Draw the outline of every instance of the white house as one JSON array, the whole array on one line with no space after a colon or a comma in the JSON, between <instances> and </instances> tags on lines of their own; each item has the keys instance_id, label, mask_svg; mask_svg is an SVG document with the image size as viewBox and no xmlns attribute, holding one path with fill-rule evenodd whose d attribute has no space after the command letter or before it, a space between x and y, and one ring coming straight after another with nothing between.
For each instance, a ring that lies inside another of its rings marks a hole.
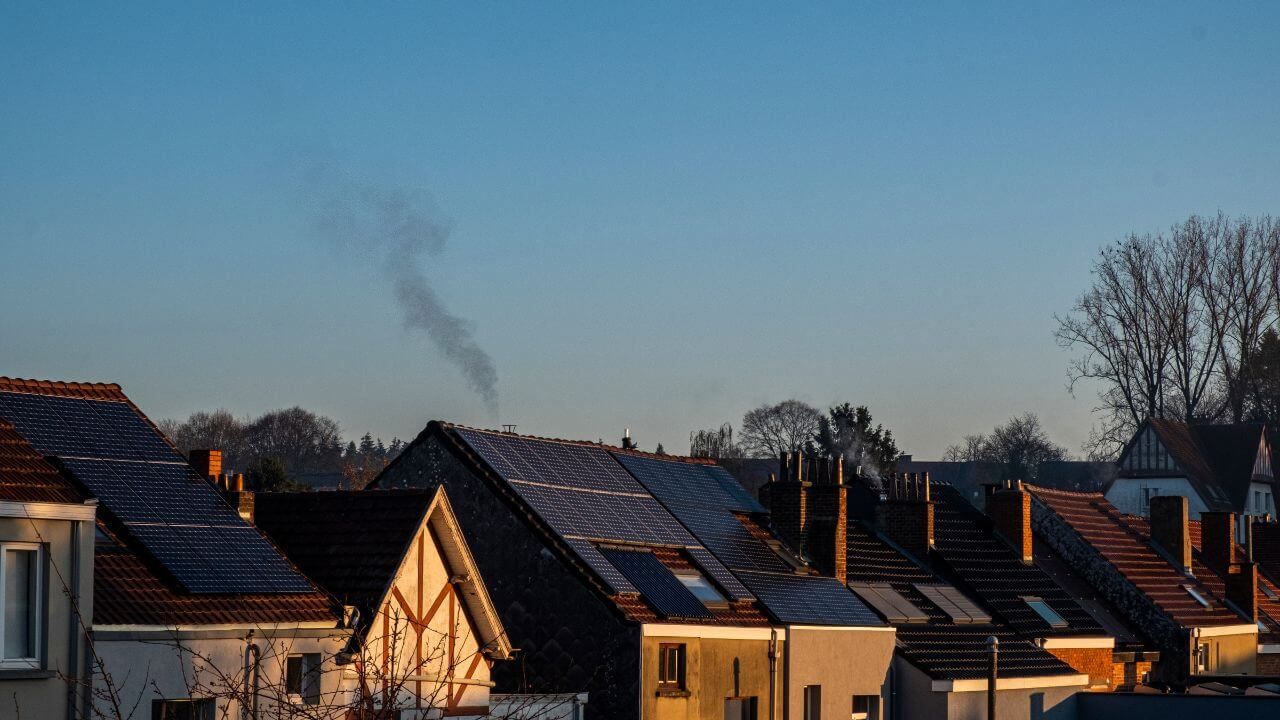
<instances>
[{"instance_id":1,"label":"white house","mask_svg":"<svg viewBox=\"0 0 1280 720\"><path fill-rule=\"evenodd\" d=\"M1275 490L1271 450L1265 426L1258 424L1191 425L1176 421L1151 418L1144 423L1120 455L1118 476L1106 491L1106 499L1124 513L1149 516L1151 498L1163 495L1187 496L1190 516L1195 520L1205 511L1227 511L1246 516L1275 515Z\"/></svg>"}]
</instances>

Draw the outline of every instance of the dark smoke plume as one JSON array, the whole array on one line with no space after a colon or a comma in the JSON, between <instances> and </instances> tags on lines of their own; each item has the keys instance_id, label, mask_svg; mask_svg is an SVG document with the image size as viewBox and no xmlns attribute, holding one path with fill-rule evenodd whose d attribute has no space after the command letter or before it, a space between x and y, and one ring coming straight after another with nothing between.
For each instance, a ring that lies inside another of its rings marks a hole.
<instances>
[{"instance_id":1,"label":"dark smoke plume","mask_svg":"<svg viewBox=\"0 0 1280 720\"><path fill-rule=\"evenodd\" d=\"M317 230L341 248L359 251L379 264L391 285L406 328L424 332L447 359L460 368L469 386L480 395L491 414L496 417L498 411L497 370L491 358L475 341L470 323L449 311L425 274L424 259L441 253L449 236L449 229L438 220L429 199L423 194L397 188L376 187L357 183L330 169L313 171L308 193Z\"/></svg>"}]
</instances>

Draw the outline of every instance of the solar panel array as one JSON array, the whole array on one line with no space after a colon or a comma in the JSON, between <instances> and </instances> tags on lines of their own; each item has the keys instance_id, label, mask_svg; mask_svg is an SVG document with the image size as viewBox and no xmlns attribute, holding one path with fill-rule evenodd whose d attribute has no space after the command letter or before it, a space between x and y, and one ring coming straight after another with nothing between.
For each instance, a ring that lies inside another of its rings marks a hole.
<instances>
[{"instance_id":1,"label":"solar panel array","mask_svg":"<svg viewBox=\"0 0 1280 720\"><path fill-rule=\"evenodd\" d=\"M0 413L45 456L53 456L115 516L132 536L191 593L283 593L310 592L314 589L262 536L235 513L205 479L198 477L182 457L128 403L36 394L0 392Z\"/></svg>"},{"instance_id":2,"label":"solar panel array","mask_svg":"<svg viewBox=\"0 0 1280 720\"><path fill-rule=\"evenodd\" d=\"M799 575L769 546L749 530L737 513L760 513L765 510L722 467L621 453L615 453L616 460L637 479L726 566L740 579L742 585L753 595L781 622L823 625L882 625L881 620L836 578Z\"/></svg>"},{"instance_id":3,"label":"solar panel array","mask_svg":"<svg viewBox=\"0 0 1280 720\"><path fill-rule=\"evenodd\" d=\"M703 571L734 599L751 599L751 594L683 525L603 448L459 428L453 431L508 483L508 484L615 592L639 592L635 585L597 551L592 541L620 542L644 545L684 548Z\"/></svg>"},{"instance_id":4,"label":"solar panel array","mask_svg":"<svg viewBox=\"0 0 1280 720\"><path fill-rule=\"evenodd\" d=\"M600 549L601 553L640 591L657 612L665 617L698 618L712 618L712 614L701 601L688 590L652 552L611 549Z\"/></svg>"}]
</instances>

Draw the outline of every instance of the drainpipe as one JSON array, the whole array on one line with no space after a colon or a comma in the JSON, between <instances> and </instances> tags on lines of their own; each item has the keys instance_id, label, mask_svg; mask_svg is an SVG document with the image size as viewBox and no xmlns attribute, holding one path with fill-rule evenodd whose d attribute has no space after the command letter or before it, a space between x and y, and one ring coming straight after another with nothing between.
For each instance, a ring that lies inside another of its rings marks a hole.
<instances>
[{"instance_id":1,"label":"drainpipe","mask_svg":"<svg viewBox=\"0 0 1280 720\"><path fill-rule=\"evenodd\" d=\"M776 629L771 629L770 641L768 654L769 662L769 705L768 714L769 720L775 720L776 694L775 686L776 686L778 652L777 641L777 633Z\"/></svg>"},{"instance_id":2,"label":"drainpipe","mask_svg":"<svg viewBox=\"0 0 1280 720\"><path fill-rule=\"evenodd\" d=\"M987 698L987 720L996 720L996 692L998 672L998 652L999 640L994 636L989 636L986 642L987 651L989 655L989 664Z\"/></svg>"},{"instance_id":3,"label":"drainpipe","mask_svg":"<svg viewBox=\"0 0 1280 720\"><path fill-rule=\"evenodd\" d=\"M80 663L79 659L80 627L80 585L81 581L80 572L81 559L80 544L80 529L81 521L72 521L70 525L70 585L67 589L69 602L72 610L68 615L68 655L67 666L72 674L67 687L67 720L77 720L77 688L80 683L78 675Z\"/></svg>"},{"instance_id":4,"label":"drainpipe","mask_svg":"<svg viewBox=\"0 0 1280 720\"><path fill-rule=\"evenodd\" d=\"M244 670L245 698L242 703L241 712L241 720L258 720L258 707L260 656L260 650L253 640L254 631L250 630L246 638L246 645L244 657Z\"/></svg>"}]
</instances>

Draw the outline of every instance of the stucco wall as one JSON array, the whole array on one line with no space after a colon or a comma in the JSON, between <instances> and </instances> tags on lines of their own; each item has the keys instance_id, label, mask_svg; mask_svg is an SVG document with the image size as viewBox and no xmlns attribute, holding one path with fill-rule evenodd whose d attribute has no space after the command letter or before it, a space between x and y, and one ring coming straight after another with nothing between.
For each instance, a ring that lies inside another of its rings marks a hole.
<instances>
[{"instance_id":1,"label":"stucco wall","mask_svg":"<svg viewBox=\"0 0 1280 720\"><path fill-rule=\"evenodd\" d=\"M893 654L895 634L889 631L861 629L787 628L787 693L789 717L801 719L803 710L803 687L810 685L822 685L822 717L833 718L849 716L853 695L879 696L886 681Z\"/></svg>"},{"instance_id":2,"label":"stucco wall","mask_svg":"<svg viewBox=\"0 0 1280 720\"><path fill-rule=\"evenodd\" d=\"M590 720L636 718L640 707L639 626L625 622L611 604L587 586L581 576L550 548L508 504L433 437L413 446L385 471L380 481L384 487L444 487L481 574L513 646L519 650L514 660L493 667L494 692L589 693L590 702L585 713Z\"/></svg>"},{"instance_id":3,"label":"stucco wall","mask_svg":"<svg viewBox=\"0 0 1280 720\"><path fill-rule=\"evenodd\" d=\"M932 680L922 672L898 658L895 662L895 672L898 689L896 714L891 706L885 716L886 720L987 720L987 694L985 690L958 692L940 692L932 690ZM997 720L1077 720L1076 698L1084 686L1030 688L997 691Z\"/></svg>"},{"instance_id":4,"label":"stucco wall","mask_svg":"<svg viewBox=\"0 0 1280 720\"><path fill-rule=\"evenodd\" d=\"M125 634L107 630L96 630L95 648L124 709L138 708L136 718L150 718L152 700L212 697L217 703L216 717L240 717L247 639L230 631L216 631L217 637L194 630L175 633ZM350 706L355 678L335 663L335 656L346 644L346 632L334 631L326 637L265 636L266 628L258 628L253 639L261 654L259 708L265 718L277 703L286 702L284 665L289 654L318 653L322 656L320 707L332 708ZM114 717L110 705L100 696L96 704L103 717ZM94 685L97 690L107 689L109 681L101 674L95 674Z\"/></svg>"},{"instance_id":5,"label":"stucco wall","mask_svg":"<svg viewBox=\"0 0 1280 720\"><path fill-rule=\"evenodd\" d=\"M1210 663L1205 675L1257 674L1257 633L1251 634L1201 638L1197 642L1208 644L1210 648Z\"/></svg>"},{"instance_id":6,"label":"stucco wall","mask_svg":"<svg viewBox=\"0 0 1280 720\"><path fill-rule=\"evenodd\" d=\"M1209 509L1185 477L1143 478L1123 478L1116 478L1105 496L1108 501L1124 513L1145 516L1149 515L1149 508L1143 507L1142 500L1142 487L1158 488L1158 495L1180 495L1188 498L1189 519L1198 519L1201 513Z\"/></svg>"},{"instance_id":7,"label":"stucco wall","mask_svg":"<svg viewBox=\"0 0 1280 720\"><path fill-rule=\"evenodd\" d=\"M720 719L724 716L725 699L733 697L757 697L759 717L767 718L770 690L769 641L646 635L642 643L641 680L641 703L643 717L665 720L700 720L704 718ZM659 646L663 643L684 644L686 649L686 680L687 696L660 694L657 687ZM780 661L777 667L778 690L775 694L776 717L782 718L782 666ZM734 660L738 662L738 685L735 693ZM779 649L785 645L780 639Z\"/></svg>"},{"instance_id":8,"label":"stucco wall","mask_svg":"<svg viewBox=\"0 0 1280 720\"><path fill-rule=\"evenodd\" d=\"M59 576L72 586L77 584L73 573L73 527L79 524L79 559L80 571L78 580L79 614L85 624L89 624L92 614L93 526L92 521L74 521L0 517L0 541L45 544L47 551L44 571L47 612L43 619L44 631L41 643L45 666L38 671L0 670L0 718L66 717L69 685L58 674L79 678L82 674L86 648L80 622ZM78 707L83 698L71 699ZM74 653L71 646L73 637L76 643ZM72 663L73 653L78 660Z\"/></svg>"}]
</instances>

